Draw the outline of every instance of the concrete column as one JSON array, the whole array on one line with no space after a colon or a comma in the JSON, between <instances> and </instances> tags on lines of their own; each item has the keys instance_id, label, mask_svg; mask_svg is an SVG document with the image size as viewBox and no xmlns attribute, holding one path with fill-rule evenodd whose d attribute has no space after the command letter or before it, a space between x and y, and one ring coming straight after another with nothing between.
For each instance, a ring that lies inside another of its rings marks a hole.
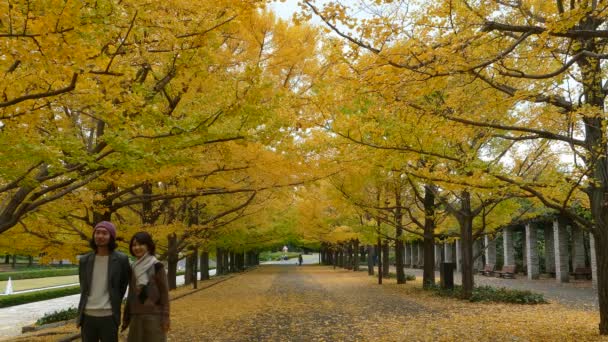
<instances>
[{"instance_id":1,"label":"concrete column","mask_svg":"<svg viewBox=\"0 0 608 342\"><path fill-rule=\"evenodd\" d=\"M445 262L450 263L454 262L452 252L452 245L449 243L444 243L445 255Z\"/></svg>"},{"instance_id":2,"label":"concrete column","mask_svg":"<svg viewBox=\"0 0 608 342\"><path fill-rule=\"evenodd\" d=\"M438 245L436 242L434 245L435 269L439 269L441 262L442 262L441 257L441 245Z\"/></svg>"},{"instance_id":3,"label":"concrete column","mask_svg":"<svg viewBox=\"0 0 608 342\"><path fill-rule=\"evenodd\" d=\"M418 262L418 257L417 242L412 242L410 251L411 253L411 264L412 268L415 268L417 266Z\"/></svg>"},{"instance_id":4,"label":"concrete column","mask_svg":"<svg viewBox=\"0 0 608 342\"><path fill-rule=\"evenodd\" d=\"M554 250L553 227L549 228L544 225L545 250L545 269L547 273L555 273L555 256Z\"/></svg>"},{"instance_id":5,"label":"concrete column","mask_svg":"<svg viewBox=\"0 0 608 342\"><path fill-rule=\"evenodd\" d=\"M528 259L527 255L528 251L525 227L524 228L522 242L521 249L522 247L522 266L523 270L527 275L528 270L527 259ZM535 227L533 224L533 228Z\"/></svg>"},{"instance_id":6,"label":"concrete column","mask_svg":"<svg viewBox=\"0 0 608 342\"><path fill-rule=\"evenodd\" d=\"M424 257L423 242L419 242L418 245L418 264L422 266L423 264L424 266Z\"/></svg>"},{"instance_id":7,"label":"concrete column","mask_svg":"<svg viewBox=\"0 0 608 342\"><path fill-rule=\"evenodd\" d=\"M483 262L482 257L480 253L481 249L481 240L475 240L473 243L473 259L474 257L473 264L473 268L475 273L483 269Z\"/></svg>"},{"instance_id":8,"label":"concrete column","mask_svg":"<svg viewBox=\"0 0 608 342\"><path fill-rule=\"evenodd\" d=\"M409 243L404 243L404 264L406 267L410 267L411 265L411 244Z\"/></svg>"},{"instance_id":9,"label":"concrete column","mask_svg":"<svg viewBox=\"0 0 608 342\"><path fill-rule=\"evenodd\" d=\"M513 228L509 227L505 227L503 230L503 243L504 259L503 265L515 265L514 253L513 242Z\"/></svg>"},{"instance_id":10,"label":"concrete column","mask_svg":"<svg viewBox=\"0 0 608 342\"><path fill-rule=\"evenodd\" d=\"M592 275L592 285L594 289L598 289L597 270L597 266L596 251L594 238L593 234L589 234L590 242L590 260Z\"/></svg>"},{"instance_id":11,"label":"concrete column","mask_svg":"<svg viewBox=\"0 0 608 342\"><path fill-rule=\"evenodd\" d=\"M564 219L555 219L553 223L555 259L556 281L559 283L565 282L569 282L569 267L568 263L569 257L568 253L567 228Z\"/></svg>"},{"instance_id":12,"label":"concrete column","mask_svg":"<svg viewBox=\"0 0 608 342\"><path fill-rule=\"evenodd\" d=\"M491 264L496 265L496 241L490 239L486 234L485 239L485 245L486 247L485 252L485 256L486 264Z\"/></svg>"},{"instance_id":13,"label":"concrete column","mask_svg":"<svg viewBox=\"0 0 608 342\"><path fill-rule=\"evenodd\" d=\"M455 246L456 264L456 270L457 272L461 272L461 267L462 269L461 262L461 242L460 240L456 240L455 242Z\"/></svg>"},{"instance_id":14,"label":"concrete column","mask_svg":"<svg viewBox=\"0 0 608 342\"><path fill-rule=\"evenodd\" d=\"M572 264L573 270L579 267L585 267L585 258L584 241L584 237L583 232L579 227L572 226L572 245L573 249L572 254Z\"/></svg>"},{"instance_id":15,"label":"concrete column","mask_svg":"<svg viewBox=\"0 0 608 342\"><path fill-rule=\"evenodd\" d=\"M528 279L539 279L539 258L537 246L537 229L536 225L529 223L525 225L526 239L526 247L527 275Z\"/></svg>"}]
</instances>

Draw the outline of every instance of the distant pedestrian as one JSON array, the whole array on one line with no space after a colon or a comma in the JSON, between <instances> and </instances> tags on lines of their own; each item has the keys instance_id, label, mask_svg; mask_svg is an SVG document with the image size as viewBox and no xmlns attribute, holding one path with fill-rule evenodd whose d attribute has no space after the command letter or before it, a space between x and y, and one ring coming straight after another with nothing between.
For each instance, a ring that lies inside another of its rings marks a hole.
<instances>
[{"instance_id":1,"label":"distant pedestrian","mask_svg":"<svg viewBox=\"0 0 608 342\"><path fill-rule=\"evenodd\" d=\"M150 234L146 232L137 232L130 241L130 253L137 258L132 265L132 274L129 285L129 290L125 307L122 330L129 327L128 342L166 341L170 325L170 312L167 275L163 264L155 258L155 244Z\"/></svg>"},{"instance_id":2,"label":"distant pedestrian","mask_svg":"<svg viewBox=\"0 0 608 342\"><path fill-rule=\"evenodd\" d=\"M90 244L94 252L89 253L80 258L79 265L80 299L78 309L77 325L81 330L81 338L83 342L118 341L118 328L120 323L121 303L126 291L129 280L130 270L128 257L124 254L116 251L116 228L110 221L101 221L95 226Z\"/></svg>"},{"instance_id":3,"label":"distant pedestrian","mask_svg":"<svg viewBox=\"0 0 608 342\"><path fill-rule=\"evenodd\" d=\"M302 254L299 254L298 259L299 266L301 266L303 262L303 259Z\"/></svg>"}]
</instances>

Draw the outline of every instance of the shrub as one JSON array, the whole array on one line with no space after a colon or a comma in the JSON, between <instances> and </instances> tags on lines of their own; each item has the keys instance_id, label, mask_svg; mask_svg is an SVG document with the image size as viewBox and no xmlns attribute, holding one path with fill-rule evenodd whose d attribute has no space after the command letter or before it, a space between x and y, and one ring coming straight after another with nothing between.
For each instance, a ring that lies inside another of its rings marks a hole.
<instances>
[{"instance_id":1,"label":"shrub","mask_svg":"<svg viewBox=\"0 0 608 342\"><path fill-rule=\"evenodd\" d=\"M526 290L507 289L503 287L499 288L495 288L490 286L475 287L470 301L475 302L485 301L500 302L527 304L536 304L547 303L542 294L536 293Z\"/></svg>"},{"instance_id":2,"label":"shrub","mask_svg":"<svg viewBox=\"0 0 608 342\"><path fill-rule=\"evenodd\" d=\"M0 296L0 308L29 303L39 301L61 297L80 293L80 288L77 284L77 286L66 287L46 290L36 291L24 293Z\"/></svg>"},{"instance_id":3,"label":"shrub","mask_svg":"<svg viewBox=\"0 0 608 342\"><path fill-rule=\"evenodd\" d=\"M74 307L69 307L71 308L56 311L52 312L45 315L36 321L36 325L41 325L46 324L73 319L78 316L78 309Z\"/></svg>"},{"instance_id":4,"label":"shrub","mask_svg":"<svg viewBox=\"0 0 608 342\"><path fill-rule=\"evenodd\" d=\"M9 277L13 280L27 279L40 278L61 276L78 275L78 267L72 267L70 268L42 269L25 270L21 271L9 272L0 272L0 281L8 281Z\"/></svg>"},{"instance_id":5,"label":"shrub","mask_svg":"<svg viewBox=\"0 0 608 342\"><path fill-rule=\"evenodd\" d=\"M412 281L416 280L416 276L412 274L408 274L406 273L405 275L406 281ZM396 273L392 272L389 272L389 275L385 278L396 278ZM370 275L376 277L377 277L377 274L373 274L375 275Z\"/></svg>"},{"instance_id":6,"label":"shrub","mask_svg":"<svg viewBox=\"0 0 608 342\"><path fill-rule=\"evenodd\" d=\"M534 293L530 291L524 290L508 289L503 287L499 288L488 286L481 286L473 288L472 296L468 301L475 302L497 302L521 304L542 304L547 303L542 294ZM438 285L434 285L427 289L434 292L440 296L461 298L462 286L456 285L455 284L454 289L446 289L442 288Z\"/></svg>"},{"instance_id":7,"label":"shrub","mask_svg":"<svg viewBox=\"0 0 608 342\"><path fill-rule=\"evenodd\" d=\"M260 261L279 261L283 255L286 255L282 252L262 252L260 255ZM296 252L289 252L285 254L290 258L297 258L300 253Z\"/></svg>"}]
</instances>

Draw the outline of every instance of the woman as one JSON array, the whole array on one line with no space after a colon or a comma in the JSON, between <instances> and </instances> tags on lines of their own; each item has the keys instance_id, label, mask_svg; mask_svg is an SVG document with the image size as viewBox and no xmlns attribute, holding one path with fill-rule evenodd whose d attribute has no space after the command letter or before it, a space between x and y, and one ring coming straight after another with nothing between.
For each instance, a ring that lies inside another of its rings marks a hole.
<instances>
[{"instance_id":1,"label":"woman","mask_svg":"<svg viewBox=\"0 0 608 342\"><path fill-rule=\"evenodd\" d=\"M129 326L128 342L140 341L166 341L166 336L170 326L169 313L169 302L167 276L163 265L155 257L155 244L150 234L146 232L137 232L130 241L130 253L137 258L131 265L132 271L124 314L122 331Z\"/></svg>"}]
</instances>

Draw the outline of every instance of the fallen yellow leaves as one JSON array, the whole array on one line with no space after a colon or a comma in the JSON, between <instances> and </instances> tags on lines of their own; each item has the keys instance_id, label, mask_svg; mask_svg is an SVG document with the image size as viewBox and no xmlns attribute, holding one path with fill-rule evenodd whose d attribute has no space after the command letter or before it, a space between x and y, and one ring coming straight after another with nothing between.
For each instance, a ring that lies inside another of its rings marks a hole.
<instances>
[{"instance_id":1,"label":"fallen yellow leaves","mask_svg":"<svg viewBox=\"0 0 608 342\"><path fill-rule=\"evenodd\" d=\"M263 266L251 272L243 273L209 288L189 294L172 301L172 329L169 335L169 341L570 341L608 341L608 337L600 337L596 331L600 315L596 312L575 310L558 304L534 305L475 303L437 296L422 290L420 281L409 282L405 285L396 285L394 279L385 280L385 284L380 286L364 272L353 272L325 267ZM47 340L57 340L56 334Z\"/></svg>"}]
</instances>

